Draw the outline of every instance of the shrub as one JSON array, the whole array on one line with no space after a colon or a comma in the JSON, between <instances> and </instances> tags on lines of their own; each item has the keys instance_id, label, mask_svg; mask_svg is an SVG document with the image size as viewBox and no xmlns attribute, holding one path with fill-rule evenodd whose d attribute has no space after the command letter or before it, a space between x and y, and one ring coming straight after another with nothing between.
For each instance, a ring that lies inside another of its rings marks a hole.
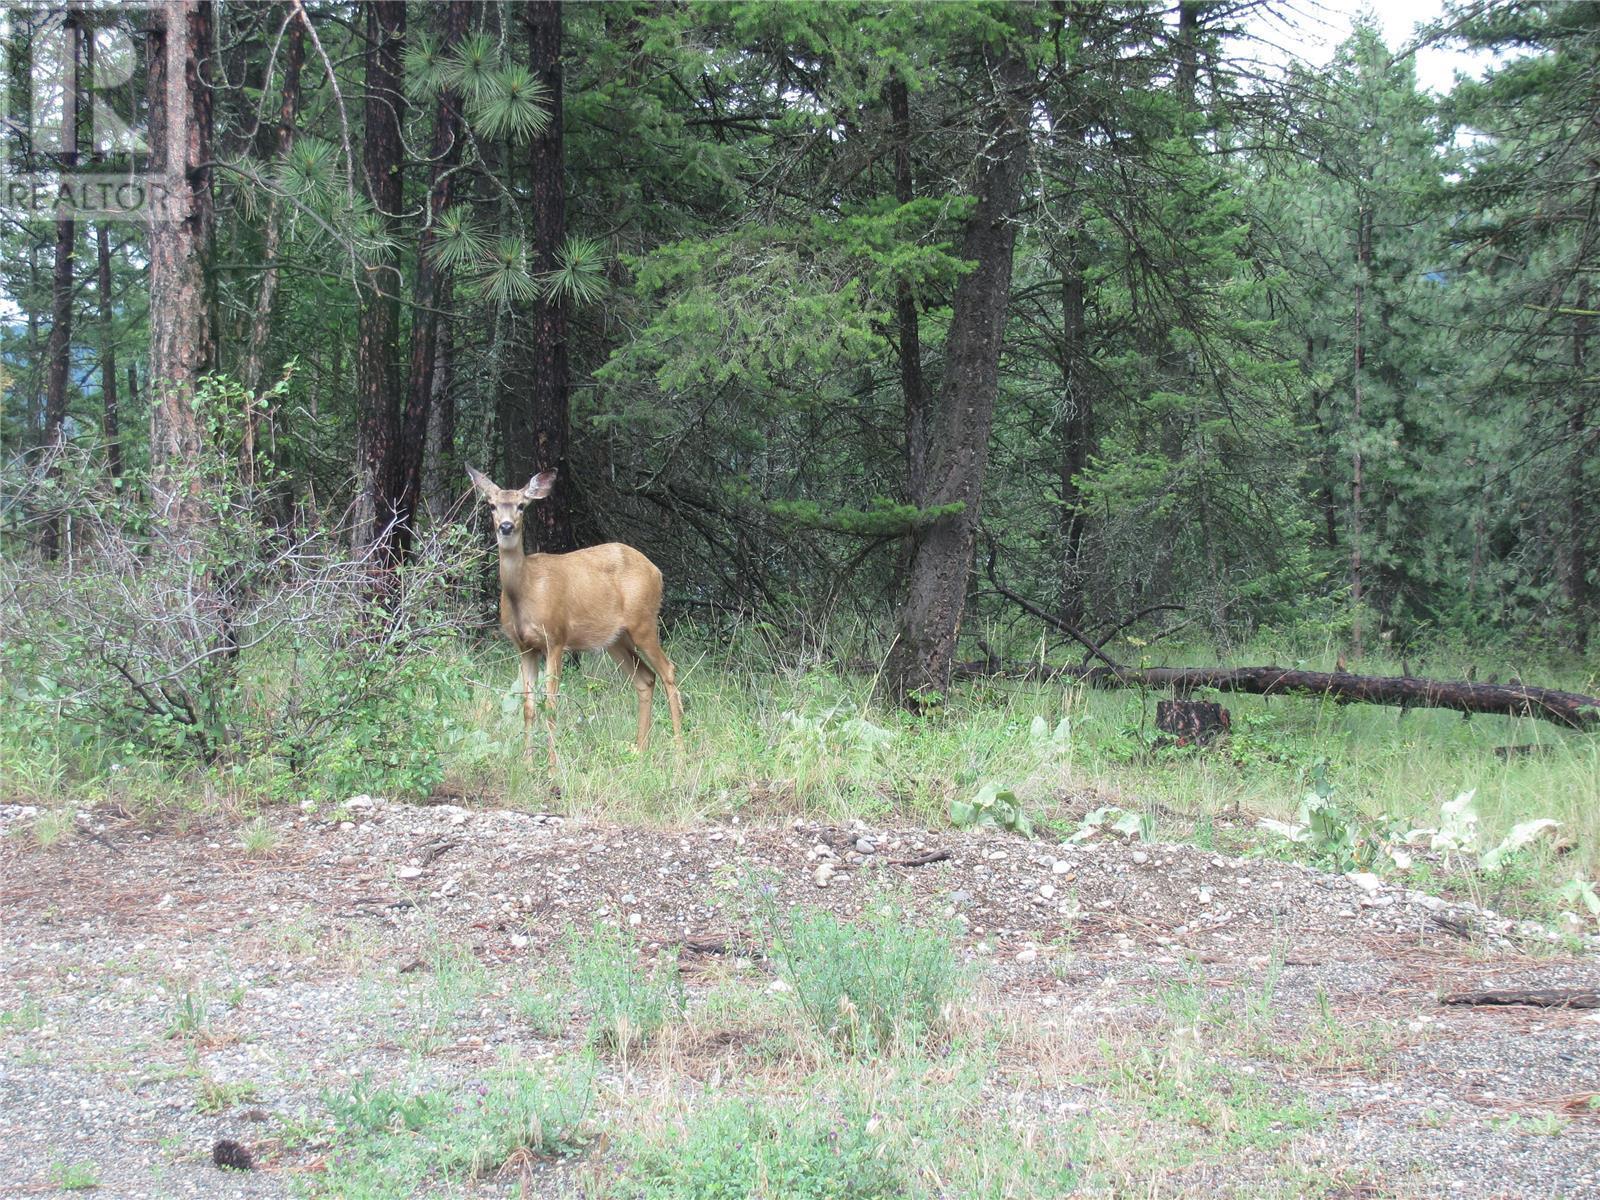
<instances>
[{"instance_id":1,"label":"shrub","mask_svg":"<svg viewBox=\"0 0 1600 1200\"><path fill-rule=\"evenodd\" d=\"M906 1048L918 1042L937 1024L953 996L961 975L953 944L945 934L911 926L900 907L886 903L869 915L863 925L847 925L826 911L798 909L780 911L769 899L763 908L774 959L795 1001L815 1028L849 1053L872 1054Z\"/></svg>"},{"instance_id":2,"label":"shrub","mask_svg":"<svg viewBox=\"0 0 1600 1200\"><path fill-rule=\"evenodd\" d=\"M587 936L569 933L567 943L573 966L573 981L591 1015L589 1031L591 1041L615 1053L625 1054L647 1042L668 1022L684 1012L685 996L675 954L663 951L650 975L640 967L637 940L619 929L598 923Z\"/></svg>"},{"instance_id":3,"label":"shrub","mask_svg":"<svg viewBox=\"0 0 1600 1200\"><path fill-rule=\"evenodd\" d=\"M421 539L403 568L385 569L370 553L352 551L349 529L277 512L267 491L239 484L227 459L213 453L198 465L190 482L195 498L184 521L142 517L111 501L90 463L73 463L60 477L53 517L71 516L73 554L55 563L40 563L21 556L0 556L0 621L8 631L0 650L0 748L48 747L87 774L109 761L155 758L285 790L343 794L351 790L424 793L442 776L443 698L461 687L452 660L464 618L454 605L470 595L468 565L478 557L461 529ZM214 380L196 402L205 407L230 386Z\"/></svg>"}]
</instances>

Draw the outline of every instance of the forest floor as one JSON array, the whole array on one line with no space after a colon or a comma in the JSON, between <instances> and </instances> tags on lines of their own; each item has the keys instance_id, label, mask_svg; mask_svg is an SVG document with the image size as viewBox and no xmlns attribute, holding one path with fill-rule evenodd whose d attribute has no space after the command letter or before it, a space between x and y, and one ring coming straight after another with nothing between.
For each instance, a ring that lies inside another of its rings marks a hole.
<instances>
[{"instance_id":1,"label":"forest floor","mask_svg":"<svg viewBox=\"0 0 1600 1200\"><path fill-rule=\"evenodd\" d=\"M32 834L35 809L0 805L0 1197L45 1196L92 1188L109 1197L718 1196L712 1176L740 1156L762 1155L763 1195L1600 1197L1600 1011L1442 1006L1440 994L1491 987L1600 988L1600 957L1465 904L1280 862L1170 844L1057 845L1007 836L900 828L711 825L670 831L595 825L525 812L369 802L314 816L278 809L248 833L215 817L162 827L89 811L47 846ZM955 998L921 1042L854 1057L817 1032L762 946L761 889L774 912L804 905L858 921L893 900L916 926L944 928L962 968ZM627 1055L591 1048L588 1015L567 1002L581 932L609 919L634 932L659 983L676 952L687 1008ZM220 1138L243 1145L255 1169L224 1172L211 1161ZM502 1154L508 1124L548 1153Z\"/></svg>"}]
</instances>

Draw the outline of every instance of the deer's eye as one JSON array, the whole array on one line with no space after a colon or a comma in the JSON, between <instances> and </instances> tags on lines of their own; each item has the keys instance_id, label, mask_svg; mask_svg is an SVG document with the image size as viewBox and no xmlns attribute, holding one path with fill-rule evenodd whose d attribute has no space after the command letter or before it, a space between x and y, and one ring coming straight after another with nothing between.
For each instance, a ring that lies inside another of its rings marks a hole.
<instances>
[{"instance_id":1,"label":"deer's eye","mask_svg":"<svg viewBox=\"0 0 1600 1200\"><path fill-rule=\"evenodd\" d=\"M528 502L525 500L518 502L517 507L518 512L524 510L527 506Z\"/></svg>"}]
</instances>

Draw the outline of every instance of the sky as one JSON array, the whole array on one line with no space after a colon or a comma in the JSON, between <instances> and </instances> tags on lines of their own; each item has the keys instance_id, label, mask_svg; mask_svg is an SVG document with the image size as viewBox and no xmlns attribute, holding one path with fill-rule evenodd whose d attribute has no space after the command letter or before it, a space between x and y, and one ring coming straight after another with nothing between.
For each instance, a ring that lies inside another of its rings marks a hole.
<instances>
[{"instance_id":1,"label":"sky","mask_svg":"<svg viewBox=\"0 0 1600 1200\"><path fill-rule=\"evenodd\" d=\"M1350 33L1353 18L1363 10L1376 14L1388 48L1397 52L1416 43L1416 28L1443 15L1443 0L1285 0L1271 5L1273 12L1256 16L1251 23L1253 35L1263 43L1258 51L1264 62L1283 63L1294 57L1316 66L1327 65L1337 47ZM1441 96L1451 89L1457 71L1474 76L1493 61L1492 56L1439 47L1428 47L1418 50L1415 57L1419 87Z\"/></svg>"}]
</instances>

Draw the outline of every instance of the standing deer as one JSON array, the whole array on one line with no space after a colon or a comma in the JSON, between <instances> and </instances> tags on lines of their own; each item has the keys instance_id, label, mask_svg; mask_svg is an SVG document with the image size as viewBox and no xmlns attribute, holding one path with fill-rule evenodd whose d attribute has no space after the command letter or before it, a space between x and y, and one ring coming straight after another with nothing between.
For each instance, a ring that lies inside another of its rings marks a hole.
<instances>
[{"instance_id":1,"label":"standing deer","mask_svg":"<svg viewBox=\"0 0 1600 1200\"><path fill-rule=\"evenodd\" d=\"M563 554L524 554L523 513L529 503L549 496L557 472L543 471L521 489L500 489L479 471L467 468L474 487L494 512L499 558L501 628L519 652L524 695L524 755L531 762L538 656L544 655L546 668L546 714L550 766L556 766L555 711L564 651L606 650L632 681L638 700L637 750L648 747L655 682L659 677L666 687L676 743L682 747L682 707L674 667L661 646L657 625L663 586L661 572L643 553L623 543L609 543Z\"/></svg>"}]
</instances>

